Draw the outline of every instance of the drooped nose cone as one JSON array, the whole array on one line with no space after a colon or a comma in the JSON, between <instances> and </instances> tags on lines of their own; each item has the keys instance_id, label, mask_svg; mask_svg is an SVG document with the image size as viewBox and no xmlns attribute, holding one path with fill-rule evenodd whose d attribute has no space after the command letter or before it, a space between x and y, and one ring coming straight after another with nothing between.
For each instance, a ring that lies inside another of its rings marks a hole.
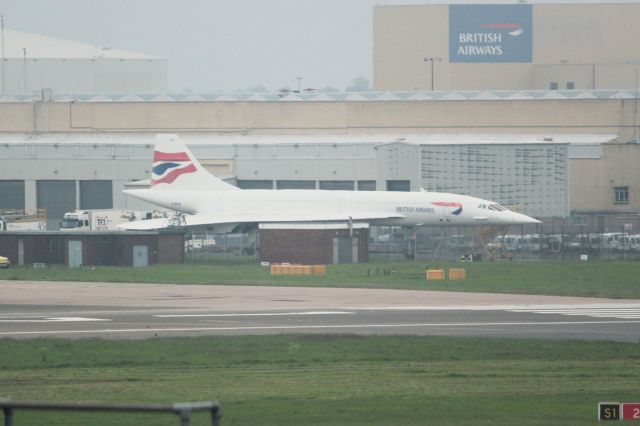
<instances>
[{"instance_id":1,"label":"drooped nose cone","mask_svg":"<svg viewBox=\"0 0 640 426\"><path fill-rule=\"evenodd\" d=\"M513 225L514 224L518 224L522 225L529 224L539 224L543 222L523 214L515 212L511 212Z\"/></svg>"}]
</instances>

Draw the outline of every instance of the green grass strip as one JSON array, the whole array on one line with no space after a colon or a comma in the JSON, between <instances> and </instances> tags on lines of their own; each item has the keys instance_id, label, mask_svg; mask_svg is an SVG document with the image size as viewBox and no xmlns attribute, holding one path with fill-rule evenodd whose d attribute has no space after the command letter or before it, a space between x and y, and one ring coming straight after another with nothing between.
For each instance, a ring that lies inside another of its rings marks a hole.
<instances>
[{"instance_id":1,"label":"green grass strip","mask_svg":"<svg viewBox=\"0 0 640 426\"><path fill-rule=\"evenodd\" d=\"M0 395L20 399L56 401L169 402L217 399L222 403L224 425L379 425L467 424L480 425L513 424L577 425L596 424L597 402L607 400L633 402L640 400L640 347L633 343L393 336L275 335L269 336L215 337L156 339L134 341L93 339L76 341L45 339L0 341ZM172 416L117 416L36 412L18 412L15 425L146 424L173 425L179 422ZM196 424L208 424L208 416L198 415Z\"/></svg>"},{"instance_id":2,"label":"green grass strip","mask_svg":"<svg viewBox=\"0 0 640 426\"><path fill-rule=\"evenodd\" d=\"M340 265L329 265L325 276L271 276L268 268L254 265L158 265L146 268L90 267L75 269L56 267L40 269L17 267L0 271L0 280L41 280L164 283L187 284L212 284L326 287L345 287L486 292L624 298L640 298L640 261L535 261L493 262L485 261L472 263L450 262L399 262ZM425 281L425 268L446 268L461 267L466 269L467 279L459 281Z\"/></svg>"}]
</instances>

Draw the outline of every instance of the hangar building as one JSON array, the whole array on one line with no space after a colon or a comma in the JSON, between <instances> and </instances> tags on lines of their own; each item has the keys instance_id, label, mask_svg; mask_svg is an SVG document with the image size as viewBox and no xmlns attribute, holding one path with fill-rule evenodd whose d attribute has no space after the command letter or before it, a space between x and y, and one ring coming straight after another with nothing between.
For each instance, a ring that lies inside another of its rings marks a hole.
<instances>
[{"instance_id":1,"label":"hangar building","mask_svg":"<svg viewBox=\"0 0 640 426\"><path fill-rule=\"evenodd\" d=\"M373 88L380 91L395 90L561 90L638 88L637 77L640 67L640 52L635 44L640 37L640 3L622 0L616 3L566 3L526 2L506 4L480 4L476 2L465 4L434 4L374 7L373 56Z\"/></svg>"},{"instance_id":2,"label":"hangar building","mask_svg":"<svg viewBox=\"0 0 640 426\"><path fill-rule=\"evenodd\" d=\"M55 93L125 93L164 92L167 88L167 62L165 58L81 43L9 29L4 29L3 36L4 65L1 69L2 95L17 96L31 96L34 91L39 93L43 89L50 89Z\"/></svg>"}]
</instances>

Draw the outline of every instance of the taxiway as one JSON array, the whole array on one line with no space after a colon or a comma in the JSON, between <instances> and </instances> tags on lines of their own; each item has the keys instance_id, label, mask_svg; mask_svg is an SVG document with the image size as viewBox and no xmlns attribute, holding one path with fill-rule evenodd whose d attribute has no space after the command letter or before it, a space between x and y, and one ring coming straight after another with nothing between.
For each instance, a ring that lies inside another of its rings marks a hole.
<instances>
[{"instance_id":1,"label":"taxiway","mask_svg":"<svg viewBox=\"0 0 640 426\"><path fill-rule=\"evenodd\" d=\"M292 333L386 334L515 337L524 338L640 341L640 300L622 300L567 297L425 291L324 288L95 283L32 282L0 281L0 337L21 338L50 337L77 338L143 338L163 336L226 335Z\"/></svg>"}]
</instances>

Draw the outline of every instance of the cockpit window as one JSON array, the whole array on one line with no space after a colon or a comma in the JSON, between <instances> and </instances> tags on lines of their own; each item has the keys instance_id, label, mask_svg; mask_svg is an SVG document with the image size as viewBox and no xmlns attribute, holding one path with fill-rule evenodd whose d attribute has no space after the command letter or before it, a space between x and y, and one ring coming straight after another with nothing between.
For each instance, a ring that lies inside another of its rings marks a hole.
<instances>
[{"instance_id":1,"label":"cockpit window","mask_svg":"<svg viewBox=\"0 0 640 426\"><path fill-rule=\"evenodd\" d=\"M489 205L488 208L490 210L501 212L506 210L507 209L502 206L494 203Z\"/></svg>"}]
</instances>

